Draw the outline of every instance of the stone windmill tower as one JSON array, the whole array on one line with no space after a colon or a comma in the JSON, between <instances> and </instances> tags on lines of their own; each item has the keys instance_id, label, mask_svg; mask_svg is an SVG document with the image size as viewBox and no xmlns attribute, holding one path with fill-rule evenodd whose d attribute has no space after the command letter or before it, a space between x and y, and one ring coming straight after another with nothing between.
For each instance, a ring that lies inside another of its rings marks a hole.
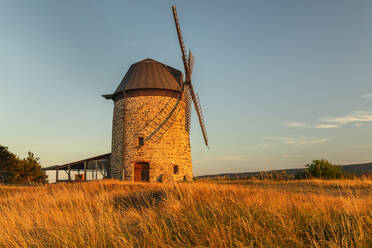
<instances>
[{"instance_id":1,"label":"stone windmill tower","mask_svg":"<svg viewBox=\"0 0 372 248\"><path fill-rule=\"evenodd\" d=\"M191 105L191 100L193 101L200 123L206 145L209 146L198 96L195 93L191 83L191 75L193 63L193 58L190 51L188 61L186 55L175 6L172 6L173 13L181 49L185 72L185 82L181 71L151 59L146 59L131 65L123 79L113 94L103 96L114 101L111 162L108 172L108 177L130 181L171 181L192 180L192 169L190 139L189 133L190 129Z\"/></svg>"}]
</instances>

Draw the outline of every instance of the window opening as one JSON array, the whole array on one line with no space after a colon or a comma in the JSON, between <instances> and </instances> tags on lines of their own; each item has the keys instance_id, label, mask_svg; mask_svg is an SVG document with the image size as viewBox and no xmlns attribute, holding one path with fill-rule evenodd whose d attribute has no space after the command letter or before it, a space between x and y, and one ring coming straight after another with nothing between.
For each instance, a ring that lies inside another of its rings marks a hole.
<instances>
[{"instance_id":1,"label":"window opening","mask_svg":"<svg viewBox=\"0 0 372 248\"><path fill-rule=\"evenodd\" d=\"M174 174L178 174L179 172L179 166L177 165L173 165L173 170Z\"/></svg>"},{"instance_id":2,"label":"window opening","mask_svg":"<svg viewBox=\"0 0 372 248\"><path fill-rule=\"evenodd\" d=\"M144 144L144 138L143 137L139 137L138 142L139 140L139 146L143 146Z\"/></svg>"}]
</instances>

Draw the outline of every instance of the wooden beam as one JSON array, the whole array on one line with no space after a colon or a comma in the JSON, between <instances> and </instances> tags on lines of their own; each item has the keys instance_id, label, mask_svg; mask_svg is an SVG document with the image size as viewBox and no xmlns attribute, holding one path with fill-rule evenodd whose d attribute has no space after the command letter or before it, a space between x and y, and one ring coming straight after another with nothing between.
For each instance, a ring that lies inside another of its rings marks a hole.
<instances>
[{"instance_id":1,"label":"wooden beam","mask_svg":"<svg viewBox=\"0 0 372 248\"><path fill-rule=\"evenodd\" d=\"M107 154L100 155L95 157L93 157L83 160L78 161L71 163L70 163L63 165L56 166L56 168L62 169L67 167L67 165L71 165L71 166L83 163L83 162L88 161L86 162L102 159L108 159L111 153L107 153Z\"/></svg>"},{"instance_id":2,"label":"wooden beam","mask_svg":"<svg viewBox=\"0 0 372 248\"><path fill-rule=\"evenodd\" d=\"M58 182L59 181L58 176L58 170L56 170L56 182Z\"/></svg>"}]
</instances>

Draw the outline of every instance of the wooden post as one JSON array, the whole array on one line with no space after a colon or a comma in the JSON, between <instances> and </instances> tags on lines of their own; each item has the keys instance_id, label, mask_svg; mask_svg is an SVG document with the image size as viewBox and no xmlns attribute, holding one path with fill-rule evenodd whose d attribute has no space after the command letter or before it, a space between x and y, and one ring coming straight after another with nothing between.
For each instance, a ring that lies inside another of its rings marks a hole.
<instances>
[{"instance_id":1,"label":"wooden post","mask_svg":"<svg viewBox=\"0 0 372 248\"><path fill-rule=\"evenodd\" d=\"M95 178L97 181L97 169L98 171L97 164L97 160L95 163Z\"/></svg>"},{"instance_id":2,"label":"wooden post","mask_svg":"<svg viewBox=\"0 0 372 248\"><path fill-rule=\"evenodd\" d=\"M84 181L88 180L87 179L87 161L84 161Z\"/></svg>"},{"instance_id":3,"label":"wooden post","mask_svg":"<svg viewBox=\"0 0 372 248\"><path fill-rule=\"evenodd\" d=\"M98 165L98 169L101 174L103 177L104 179L105 175L105 170L103 167L101 171L101 169Z\"/></svg>"},{"instance_id":4,"label":"wooden post","mask_svg":"<svg viewBox=\"0 0 372 248\"><path fill-rule=\"evenodd\" d=\"M71 167L72 166L68 165L68 180L70 183L71 179Z\"/></svg>"},{"instance_id":5,"label":"wooden post","mask_svg":"<svg viewBox=\"0 0 372 248\"><path fill-rule=\"evenodd\" d=\"M56 169L56 181L57 183L59 179L58 178L58 169Z\"/></svg>"}]
</instances>

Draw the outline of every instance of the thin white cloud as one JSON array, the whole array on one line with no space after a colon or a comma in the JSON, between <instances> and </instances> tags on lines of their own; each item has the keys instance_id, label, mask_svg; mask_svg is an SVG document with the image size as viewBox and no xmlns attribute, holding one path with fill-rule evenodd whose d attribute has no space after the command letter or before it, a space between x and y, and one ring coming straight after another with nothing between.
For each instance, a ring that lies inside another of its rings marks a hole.
<instances>
[{"instance_id":1,"label":"thin white cloud","mask_svg":"<svg viewBox=\"0 0 372 248\"><path fill-rule=\"evenodd\" d=\"M310 145L324 143L328 141L327 139L323 138L302 139L292 137L264 137L264 139L269 140L277 141L278 142L271 144L273 145L277 145L284 144L291 145L297 147L306 145ZM268 146L268 144L265 145Z\"/></svg>"},{"instance_id":2,"label":"thin white cloud","mask_svg":"<svg viewBox=\"0 0 372 248\"><path fill-rule=\"evenodd\" d=\"M323 129L338 128L339 126L340 125L331 124L320 124L313 127L316 129Z\"/></svg>"},{"instance_id":3,"label":"thin white cloud","mask_svg":"<svg viewBox=\"0 0 372 248\"><path fill-rule=\"evenodd\" d=\"M258 144L258 146L263 147L268 147L277 146L281 144L279 143L261 143L263 144Z\"/></svg>"},{"instance_id":4,"label":"thin white cloud","mask_svg":"<svg viewBox=\"0 0 372 248\"><path fill-rule=\"evenodd\" d=\"M367 94L360 96L363 98L372 98L372 93Z\"/></svg>"},{"instance_id":5,"label":"thin white cloud","mask_svg":"<svg viewBox=\"0 0 372 248\"><path fill-rule=\"evenodd\" d=\"M281 125L284 126L292 128L298 128L319 129L326 129L337 128L341 126L346 124L353 123L355 127L360 127L362 126L361 122L372 122L372 112L368 111L364 111L356 110L358 111L354 111L349 115L338 117L334 117L322 118L321 121L322 123L313 126L309 124L301 122L286 122ZM367 97L367 95L364 96Z\"/></svg>"},{"instance_id":6,"label":"thin white cloud","mask_svg":"<svg viewBox=\"0 0 372 248\"><path fill-rule=\"evenodd\" d=\"M286 136L288 137L263 137L263 139L268 140L279 141L281 143L285 143L289 144L290 143L295 139L292 137Z\"/></svg>"},{"instance_id":7,"label":"thin white cloud","mask_svg":"<svg viewBox=\"0 0 372 248\"><path fill-rule=\"evenodd\" d=\"M292 128L311 128L311 126L305 123L299 122L286 122L281 125Z\"/></svg>"},{"instance_id":8,"label":"thin white cloud","mask_svg":"<svg viewBox=\"0 0 372 248\"><path fill-rule=\"evenodd\" d=\"M333 123L344 124L352 123L357 122L372 122L372 112L362 111L353 111L351 115L349 115L341 117L332 117L323 119L323 122Z\"/></svg>"},{"instance_id":9,"label":"thin white cloud","mask_svg":"<svg viewBox=\"0 0 372 248\"><path fill-rule=\"evenodd\" d=\"M312 139L300 141L297 141L295 144L295 146L299 146L308 145L318 144L327 142L327 139L323 138L318 138L320 139Z\"/></svg>"},{"instance_id":10,"label":"thin white cloud","mask_svg":"<svg viewBox=\"0 0 372 248\"><path fill-rule=\"evenodd\" d=\"M320 124L313 126L310 125L305 123L297 122L286 122L281 125L284 126L292 128L298 128L315 129L323 129L338 128L339 126L340 125L332 124Z\"/></svg>"}]
</instances>

